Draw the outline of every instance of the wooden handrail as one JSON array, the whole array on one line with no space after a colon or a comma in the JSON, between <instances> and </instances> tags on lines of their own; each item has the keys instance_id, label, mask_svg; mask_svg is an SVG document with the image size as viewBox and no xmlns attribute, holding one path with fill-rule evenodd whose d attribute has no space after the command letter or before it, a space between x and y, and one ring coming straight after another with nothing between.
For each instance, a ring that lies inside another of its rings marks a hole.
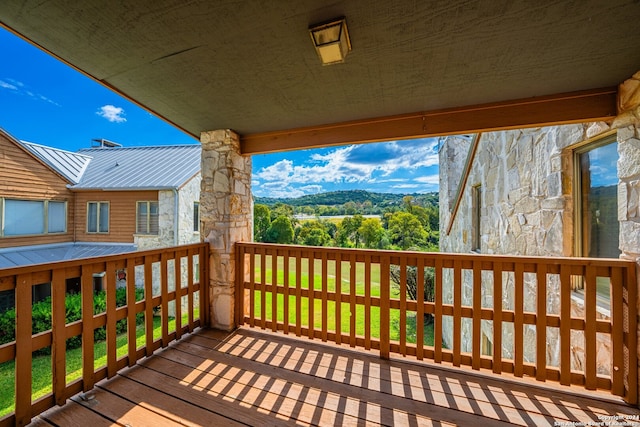
<instances>
[{"instance_id":1,"label":"wooden handrail","mask_svg":"<svg viewBox=\"0 0 640 427\"><path fill-rule=\"evenodd\" d=\"M0 269L0 291L15 291L16 327L15 340L0 346L0 364L15 359L15 411L1 418L0 425L26 425L38 414L56 405L64 404L68 398L81 391L88 391L101 379L113 377L121 368L134 365L136 361L201 326L208 310L207 286L201 286L207 281L208 244L202 243L95 258ZM36 335L32 334L32 286L51 282L52 329ZM51 347L52 392L34 401L32 397L32 366L33 352L47 347ZM74 323L65 323L66 280L79 277L81 282L82 318ZM80 379L66 383L66 341L79 335L82 341L82 374ZM106 312L94 314L93 274L106 272ZM104 326L106 331L107 365L94 369L94 331ZM121 319L127 319L127 355L117 359L116 322ZM126 271L127 304L116 307L116 271ZM139 348L136 343L136 316L144 312L145 344ZM155 339L153 318L155 307L160 307L161 336ZM144 286L144 299L135 302L135 287ZM175 326L169 331L170 304L175 308ZM194 272L196 262L200 272L200 281L196 279ZM183 306L184 296L189 301ZM185 313L186 323L181 319ZM200 302L196 306L196 296Z\"/></svg>"},{"instance_id":2,"label":"wooden handrail","mask_svg":"<svg viewBox=\"0 0 640 427\"><path fill-rule=\"evenodd\" d=\"M383 359L395 354L491 371L587 388L607 390L633 404L637 403L636 298L637 292L636 263L619 259L555 258L385 251L248 243L236 243L238 323L318 339L378 350ZM448 347L423 343L423 322L416 321L415 339L409 340L408 319L425 319L424 315L433 317L435 344L446 340ZM595 295L597 278L611 281L610 317L598 312ZM610 367L595 366L602 336L611 342ZM435 301L424 301L424 278L430 268L433 273ZM408 267L416 268L417 299L407 298ZM572 348L581 342L576 336L583 336L584 354L582 366L572 366ZM570 290L574 275L585 279L585 297ZM400 282L392 289L389 272L391 265L400 267ZM558 360L547 362L547 349L557 345ZM557 307L548 308L547 298L559 291ZM483 335L494 345L492 353L483 348ZM571 313L582 304L585 308L580 316ZM532 302L531 291L537 297ZM284 303L286 310L278 309Z\"/></svg>"}]
</instances>

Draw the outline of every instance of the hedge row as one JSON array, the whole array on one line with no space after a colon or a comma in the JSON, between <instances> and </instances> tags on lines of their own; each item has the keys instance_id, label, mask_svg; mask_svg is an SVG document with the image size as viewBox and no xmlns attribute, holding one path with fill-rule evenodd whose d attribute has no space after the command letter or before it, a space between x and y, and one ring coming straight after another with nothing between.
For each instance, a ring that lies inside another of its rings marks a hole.
<instances>
[{"instance_id":1,"label":"hedge row","mask_svg":"<svg viewBox=\"0 0 640 427\"><path fill-rule=\"evenodd\" d=\"M49 297L32 305L32 334L35 334L46 331L51 330L52 326L52 311L51 298ZM12 308L0 314L0 345L11 342L15 340L16 310ZM68 294L65 299L66 315L66 323L74 322L81 319L81 313L82 301L80 292L73 294ZM106 291L101 291L94 294L94 314L102 313L106 311ZM126 288L120 288L116 290L116 306L119 307L126 305ZM67 349L77 348L81 346L81 337L77 336L67 340ZM98 341L106 339L106 331L105 326L94 330L94 339ZM116 324L116 329L118 334L125 332L127 328L127 324L126 319L121 319ZM136 288L136 301L140 301L144 296L144 290ZM136 323L141 324L144 319L144 313L138 313L136 317Z\"/></svg>"}]
</instances>

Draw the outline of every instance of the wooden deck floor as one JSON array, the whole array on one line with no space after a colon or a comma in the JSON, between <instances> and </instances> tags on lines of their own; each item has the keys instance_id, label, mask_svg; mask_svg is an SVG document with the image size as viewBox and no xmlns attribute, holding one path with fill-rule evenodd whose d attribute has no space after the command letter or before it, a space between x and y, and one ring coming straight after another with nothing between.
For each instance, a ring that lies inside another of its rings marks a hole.
<instances>
[{"instance_id":1,"label":"wooden deck floor","mask_svg":"<svg viewBox=\"0 0 640 427\"><path fill-rule=\"evenodd\" d=\"M417 363L403 359L381 360L375 354L334 345L246 328L242 328L229 335L206 329L187 337L111 379L101 382L90 393L72 398L65 406L47 411L33 420L33 425L82 426L98 427L105 425L140 426L196 425L211 426L333 425L462 426L525 425L529 426L560 425L595 425L605 417L618 416L618 422L628 425L640 425L634 418L640 411L606 395L587 393L569 394L566 388L555 388L426 363Z\"/></svg>"}]
</instances>

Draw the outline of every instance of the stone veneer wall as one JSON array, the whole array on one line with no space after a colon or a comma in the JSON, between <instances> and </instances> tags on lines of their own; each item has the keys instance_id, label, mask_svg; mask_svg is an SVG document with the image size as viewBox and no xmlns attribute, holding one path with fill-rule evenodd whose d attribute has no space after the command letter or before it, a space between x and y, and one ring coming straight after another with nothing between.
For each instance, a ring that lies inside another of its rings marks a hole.
<instances>
[{"instance_id":1,"label":"stone veneer wall","mask_svg":"<svg viewBox=\"0 0 640 427\"><path fill-rule=\"evenodd\" d=\"M146 235L138 234L134 235L134 242L140 250L145 250L175 246L175 192L171 190L160 190L158 194L159 216L159 235ZM197 174L178 190L178 245L200 242L200 233L193 231L193 202L200 200L201 175ZM153 263L153 270L154 282L152 287L154 295L160 293L160 263ZM167 274L169 286L169 291L175 290L175 269L173 263L168 263ZM143 267L136 267L135 282L137 287L144 287L144 271ZM188 272L186 260L183 260L181 272L181 283L186 284ZM176 313L172 302L169 307L169 315L172 316ZM187 300L183 299L183 308L186 309ZM199 303L196 295L194 302L197 307Z\"/></svg>"},{"instance_id":2,"label":"stone veneer wall","mask_svg":"<svg viewBox=\"0 0 640 427\"><path fill-rule=\"evenodd\" d=\"M471 188L476 185L482 185L481 206L481 253L541 256L573 256L573 190L572 145L607 134L610 129L608 123L594 123L486 133L482 135L450 234L446 234L457 189L472 141L465 137L446 137L440 151L440 251L445 252L470 253L471 249ZM640 260L640 127L628 126L617 131L619 158L618 171L620 180L619 192L620 247L625 258ZM547 309L549 313L559 313L559 279L551 276L548 291ZM547 362L556 366L559 361L558 331L549 330L547 338ZM503 283L503 308L512 310L513 294L513 276L504 272ZM525 309L532 312L535 307L535 277L525 277ZM513 325L504 324L502 357L512 358ZM535 343L535 331L528 328L525 333L525 361L535 362L535 348L527 343ZM599 347L598 362L603 374L610 370L608 342L602 342ZM483 275L483 306L492 307L493 303L491 274ZM465 271L463 275L463 303L471 305L472 289L471 271ZM462 324L462 351L471 351L471 321ZM447 304L453 301L451 272L445 272L443 298ZM447 318L443 326L444 345L451 346L453 329L452 318ZM578 344L572 350L573 367L579 370L582 363L583 346ZM578 316L584 310L578 296L574 300L573 315ZM490 341L492 335L492 324L483 320L482 330ZM601 311L600 316L608 315L607 311Z\"/></svg>"},{"instance_id":3,"label":"stone veneer wall","mask_svg":"<svg viewBox=\"0 0 640 427\"><path fill-rule=\"evenodd\" d=\"M235 298L243 297L235 295L235 260L234 243L243 241L252 242L253 206L251 186L252 160L250 156L241 156L239 136L231 130L216 130L201 133L202 154L201 212L201 236L210 246L209 272L210 326L218 329L229 330L235 328Z\"/></svg>"}]
</instances>

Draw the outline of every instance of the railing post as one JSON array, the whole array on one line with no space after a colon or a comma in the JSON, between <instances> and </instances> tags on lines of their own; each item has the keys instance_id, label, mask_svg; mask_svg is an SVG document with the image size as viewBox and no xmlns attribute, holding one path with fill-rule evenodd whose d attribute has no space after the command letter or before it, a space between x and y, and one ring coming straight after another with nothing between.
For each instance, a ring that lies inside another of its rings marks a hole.
<instances>
[{"instance_id":1,"label":"railing post","mask_svg":"<svg viewBox=\"0 0 640 427\"><path fill-rule=\"evenodd\" d=\"M15 334L16 342L15 367L15 413L16 425L20 426L29 424L31 420L32 368L32 285L30 273L16 276L15 305L16 303L16 330Z\"/></svg>"},{"instance_id":2,"label":"railing post","mask_svg":"<svg viewBox=\"0 0 640 427\"><path fill-rule=\"evenodd\" d=\"M386 254L381 256L380 263L380 329L379 333L380 341L380 357L387 360L389 359L390 349L390 256Z\"/></svg>"}]
</instances>

